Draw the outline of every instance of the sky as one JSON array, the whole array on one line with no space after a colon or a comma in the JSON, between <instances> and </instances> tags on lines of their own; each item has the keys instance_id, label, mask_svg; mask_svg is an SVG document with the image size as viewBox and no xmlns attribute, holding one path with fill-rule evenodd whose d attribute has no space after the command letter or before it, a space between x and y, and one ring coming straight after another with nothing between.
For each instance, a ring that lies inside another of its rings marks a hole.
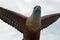
<instances>
[{"instance_id":1,"label":"sky","mask_svg":"<svg viewBox=\"0 0 60 40\"><path fill-rule=\"evenodd\" d=\"M60 0L0 0L0 7L4 7L5 8L19 13L23 15L28 17L32 14L33 10L33 9L36 5L40 5L41 7L41 16L43 16L56 13L60 13ZM0 40L22 40L23 36L23 34L18 31L14 28L1 20L0 21ZM60 27L60 17L58 20L47 28L42 30L41 31L40 39L43 40L60 40L60 30L59 32L60 28L59 25Z\"/></svg>"}]
</instances>

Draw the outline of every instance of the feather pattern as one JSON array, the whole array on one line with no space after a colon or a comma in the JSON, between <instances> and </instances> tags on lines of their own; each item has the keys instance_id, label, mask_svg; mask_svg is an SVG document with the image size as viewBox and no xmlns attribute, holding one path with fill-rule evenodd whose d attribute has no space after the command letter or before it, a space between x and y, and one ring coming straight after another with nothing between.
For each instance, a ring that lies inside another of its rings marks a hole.
<instances>
[{"instance_id":1,"label":"feather pattern","mask_svg":"<svg viewBox=\"0 0 60 40\"><path fill-rule=\"evenodd\" d=\"M37 23L38 27L40 27L40 29L38 30L33 31L31 30L32 26L30 26L30 28L28 28L30 24L29 25L25 25L28 24L30 22L28 19L29 19L29 17L26 17L18 13L11 11L1 7L0 7L0 19L16 28L17 30L19 30L20 32L24 34L24 39L23 40L39 40L40 37L40 32L42 29L47 28L48 26L55 22L60 17L60 13L52 14L51 15L42 16L41 18L39 14L42 14L40 13L41 11L39 8L40 8L40 6L36 6L34 9L36 8L36 10L33 11L34 12L34 14L38 14L39 16L37 18L36 15L35 16L32 16L30 18L32 18L33 19L32 24L34 24L33 27L34 29L36 29L34 28L35 27L35 23ZM37 9L39 9L40 12L39 13ZM39 20L41 21L41 23L39 23ZM37 19L35 20L35 19ZM29 21L27 22L27 21ZM40 25L42 25L40 26ZM37 28L37 26L36 27ZM31 20L31 19L30 19ZM38 19L38 20L37 20ZM34 22L34 23L33 23ZM37 22L38 22L38 23ZM39 25L38 24L39 24Z\"/></svg>"},{"instance_id":2,"label":"feather pattern","mask_svg":"<svg viewBox=\"0 0 60 40\"><path fill-rule=\"evenodd\" d=\"M1 7L0 8L0 19L11 25L21 32L23 32L23 27L25 26L25 22L27 18L27 17L24 16L15 12L5 9Z\"/></svg>"},{"instance_id":3,"label":"feather pattern","mask_svg":"<svg viewBox=\"0 0 60 40\"><path fill-rule=\"evenodd\" d=\"M41 29L47 28L48 26L52 24L60 17L60 13L54 13L56 14L46 15L42 17L41 16L41 20L42 26L41 24Z\"/></svg>"}]
</instances>

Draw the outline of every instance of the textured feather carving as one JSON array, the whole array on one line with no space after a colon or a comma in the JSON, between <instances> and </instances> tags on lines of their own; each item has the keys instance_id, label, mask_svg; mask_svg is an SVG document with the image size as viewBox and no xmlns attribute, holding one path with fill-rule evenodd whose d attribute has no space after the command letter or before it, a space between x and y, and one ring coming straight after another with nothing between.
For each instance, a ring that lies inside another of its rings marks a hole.
<instances>
[{"instance_id":1,"label":"textured feather carving","mask_svg":"<svg viewBox=\"0 0 60 40\"><path fill-rule=\"evenodd\" d=\"M21 33L26 34L24 35L25 37L24 38L25 40L39 40L40 32L42 29L46 28L53 23L60 17L60 13L55 13L56 14L46 15L41 17L38 17L42 19L40 20L42 25L40 26L40 29L36 31L32 31L30 30L31 29L26 26L26 21L28 19L28 17L26 17L18 13L11 11L4 8L0 7L0 19L16 28L17 30L19 30ZM39 8L39 6L36 6L35 8L38 9ZM36 13L40 13L37 11L35 9ZM36 7L37 7L37 8ZM39 9L40 10L40 9ZM41 11L40 11L41 12ZM29 26L29 25L28 26ZM33 25L34 26L34 25ZM40 29L41 29L41 30Z\"/></svg>"},{"instance_id":2,"label":"textured feather carving","mask_svg":"<svg viewBox=\"0 0 60 40\"><path fill-rule=\"evenodd\" d=\"M0 8L0 19L1 19L7 23L11 25L21 32L23 32L23 27L25 26L25 22L27 18L27 17L24 16L15 12L5 9L1 7Z\"/></svg>"},{"instance_id":3,"label":"textured feather carving","mask_svg":"<svg viewBox=\"0 0 60 40\"><path fill-rule=\"evenodd\" d=\"M41 24L41 29L43 29L47 27L53 23L60 17L60 13L54 13L56 14L46 15L42 17L41 16L41 20L42 26Z\"/></svg>"}]
</instances>

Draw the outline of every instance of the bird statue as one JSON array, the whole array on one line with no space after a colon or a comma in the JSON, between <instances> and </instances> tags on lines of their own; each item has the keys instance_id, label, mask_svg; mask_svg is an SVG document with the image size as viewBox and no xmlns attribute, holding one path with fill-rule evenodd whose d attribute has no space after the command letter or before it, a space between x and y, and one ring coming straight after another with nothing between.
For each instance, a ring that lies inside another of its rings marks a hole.
<instances>
[{"instance_id":1,"label":"bird statue","mask_svg":"<svg viewBox=\"0 0 60 40\"><path fill-rule=\"evenodd\" d=\"M23 15L9 10L4 8L0 7L0 19L9 24L10 25L11 25L15 28L22 33L23 33L23 40L39 40L40 38L40 31L44 29L45 28L46 28L53 23L60 17L60 13L50 14L52 15L46 15L41 17L41 7L38 5L34 7L32 14L30 17L27 17Z\"/></svg>"}]
</instances>

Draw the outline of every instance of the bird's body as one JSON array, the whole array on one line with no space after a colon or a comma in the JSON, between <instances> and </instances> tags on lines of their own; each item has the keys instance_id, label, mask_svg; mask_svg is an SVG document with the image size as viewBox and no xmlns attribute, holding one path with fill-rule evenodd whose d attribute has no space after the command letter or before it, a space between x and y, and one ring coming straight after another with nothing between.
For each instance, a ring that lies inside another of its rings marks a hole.
<instances>
[{"instance_id":1,"label":"bird's body","mask_svg":"<svg viewBox=\"0 0 60 40\"><path fill-rule=\"evenodd\" d=\"M41 25L40 26L41 22L40 19L41 21L40 16L40 14L33 14L27 19L26 24L27 26L33 30L39 29Z\"/></svg>"},{"instance_id":2,"label":"bird's body","mask_svg":"<svg viewBox=\"0 0 60 40\"><path fill-rule=\"evenodd\" d=\"M26 26L24 32L24 40L39 40L40 32L41 22L40 15L41 17L40 13L41 14L40 10L40 6L36 7L34 7L35 9L33 11L32 15L31 16L27 18L26 22ZM38 9L38 13L37 11ZM26 38L25 39L25 37L26 37ZM27 39L27 37L28 37L28 38Z\"/></svg>"},{"instance_id":3,"label":"bird's body","mask_svg":"<svg viewBox=\"0 0 60 40\"><path fill-rule=\"evenodd\" d=\"M41 28L36 29L38 28L34 28L39 26L40 25L35 26L35 25L28 26L30 25L26 25L25 29L24 27L24 33L23 31L24 35L23 33L24 39L25 40L39 40L40 34L40 30L39 29ZM33 24L33 23L32 22L32 24Z\"/></svg>"},{"instance_id":4,"label":"bird's body","mask_svg":"<svg viewBox=\"0 0 60 40\"><path fill-rule=\"evenodd\" d=\"M46 28L53 23L60 17L60 13L52 14L53 15L48 15L41 17L41 7L39 6L35 6L32 14L30 17L26 17L18 13L8 10L4 8L0 7L0 19L1 19L5 22L11 25L24 34L23 35L24 40L39 40L40 38L40 31L45 28Z\"/></svg>"}]
</instances>

